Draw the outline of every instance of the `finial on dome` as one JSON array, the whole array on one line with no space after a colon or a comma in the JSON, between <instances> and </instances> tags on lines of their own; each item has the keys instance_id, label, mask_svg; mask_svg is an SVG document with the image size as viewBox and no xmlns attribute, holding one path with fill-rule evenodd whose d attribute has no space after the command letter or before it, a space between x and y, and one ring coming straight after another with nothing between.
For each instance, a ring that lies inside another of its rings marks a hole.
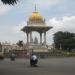
<instances>
[{"instance_id":1,"label":"finial on dome","mask_svg":"<svg viewBox=\"0 0 75 75\"><path fill-rule=\"evenodd\" d=\"M35 13L37 9L36 8L36 3L35 6Z\"/></svg>"}]
</instances>

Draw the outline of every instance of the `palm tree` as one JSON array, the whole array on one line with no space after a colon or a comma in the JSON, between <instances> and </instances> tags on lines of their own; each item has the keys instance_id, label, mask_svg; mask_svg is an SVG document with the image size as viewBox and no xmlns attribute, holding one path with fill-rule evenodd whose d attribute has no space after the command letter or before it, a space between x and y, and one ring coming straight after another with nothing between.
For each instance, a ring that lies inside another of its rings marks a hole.
<instances>
[{"instance_id":1,"label":"palm tree","mask_svg":"<svg viewBox=\"0 0 75 75\"><path fill-rule=\"evenodd\" d=\"M16 2L20 0L0 0L4 3L2 4L6 4L13 5L18 3Z\"/></svg>"}]
</instances>

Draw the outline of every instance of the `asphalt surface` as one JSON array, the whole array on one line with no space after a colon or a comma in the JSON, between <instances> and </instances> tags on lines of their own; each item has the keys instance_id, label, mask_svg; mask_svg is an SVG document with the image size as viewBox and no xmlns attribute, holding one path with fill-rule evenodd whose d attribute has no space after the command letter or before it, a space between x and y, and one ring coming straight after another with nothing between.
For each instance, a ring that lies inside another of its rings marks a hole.
<instances>
[{"instance_id":1,"label":"asphalt surface","mask_svg":"<svg viewBox=\"0 0 75 75\"><path fill-rule=\"evenodd\" d=\"M39 59L38 66L39 67L30 67L29 62L29 60L27 59L17 59L14 61L9 60L11 59L6 59L2 61L0 59L0 75L75 75L75 57L71 57L73 58L55 58L43 59Z\"/></svg>"}]
</instances>

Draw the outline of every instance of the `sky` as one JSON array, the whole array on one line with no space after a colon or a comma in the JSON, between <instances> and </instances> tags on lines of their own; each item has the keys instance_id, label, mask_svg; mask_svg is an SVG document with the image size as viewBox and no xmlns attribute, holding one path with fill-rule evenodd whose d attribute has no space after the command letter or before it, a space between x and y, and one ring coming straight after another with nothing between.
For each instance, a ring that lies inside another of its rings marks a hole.
<instances>
[{"instance_id":1,"label":"sky","mask_svg":"<svg viewBox=\"0 0 75 75\"><path fill-rule=\"evenodd\" d=\"M3 5L1 1L0 2L0 42L9 41L7 42L15 43L19 40L24 40L22 41L26 42L26 38L27 38L25 33L21 31L21 27L22 28L28 24L26 23L29 17L32 13L34 11L35 5L35 3L37 7L37 11L39 11L42 16L46 19L46 23L48 26L52 26L53 28L47 32L47 42L48 44L52 44L53 42L53 34L57 32L58 31L68 31L74 33L75 33L75 0L19 0L19 2L15 5L14 6L10 5ZM33 37L36 37L36 35L39 39L39 34L35 32L33 33Z\"/></svg>"}]
</instances>

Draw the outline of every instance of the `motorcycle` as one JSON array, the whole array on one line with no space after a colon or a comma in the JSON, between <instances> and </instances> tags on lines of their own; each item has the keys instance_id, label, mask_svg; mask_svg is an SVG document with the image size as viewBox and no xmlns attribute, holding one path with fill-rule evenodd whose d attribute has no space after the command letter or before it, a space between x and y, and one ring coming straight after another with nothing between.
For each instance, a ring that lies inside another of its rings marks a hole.
<instances>
[{"instance_id":1,"label":"motorcycle","mask_svg":"<svg viewBox=\"0 0 75 75\"><path fill-rule=\"evenodd\" d=\"M12 60L10 61L15 61L15 54L11 54L10 59Z\"/></svg>"},{"instance_id":2,"label":"motorcycle","mask_svg":"<svg viewBox=\"0 0 75 75\"><path fill-rule=\"evenodd\" d=\"M31 59L30 60L30 66L33 67L37 67L38 59L35 60Z\"/></svg>"}]
</instances>

